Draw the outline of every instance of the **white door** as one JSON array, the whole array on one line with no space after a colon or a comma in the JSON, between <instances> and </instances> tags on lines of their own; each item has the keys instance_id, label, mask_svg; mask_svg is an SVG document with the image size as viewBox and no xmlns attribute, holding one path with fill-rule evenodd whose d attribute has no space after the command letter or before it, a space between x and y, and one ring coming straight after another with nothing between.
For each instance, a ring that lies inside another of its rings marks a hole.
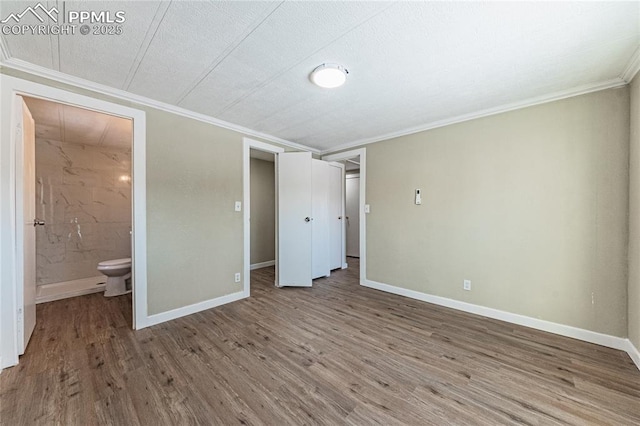
<instances>
[{"instance_id":1,"label":"white door","mask_svg":"<svg viewBox=\"0 0 640 426\"><path fill-rule=\"evenodd\" d=\"M359 203L360 181L359 177L353 177L348 175L346 179L346 251L346 255L352 257L359 257L359 253L360 249L359 244Z\"/></svg>"},{"instance_id":2,"label":"white door","mask_svg":"<svg viewBox=\"0 0 640 426\"><path fill-rule=\"evenodd\" d=\"M20 224L17 234L17 247L22 249L22 255L18 254L18 282L17 296L18 318L18 343L19 355L24 353L35 326L36 320L35 298L36 294L36 269L35 262L36 226L45 224L35 218L35 124L30 112L21 96L16 96L16 101L14 105L15 121L16 149L17 161L22 164L22 175L17 176L16 198L18 211L16 217Z\"/></svg>"},{"instance_id":3,"label":"white door","mask_svg":"<svg viewBox=\"0 0 640 426\"><path fill-rule=\"evenodd\" d=\"M278 286L295 286L310 287L312 283L311 272L312 248L312 212L312 158L310 152L296 152L292 153L278 153L278 160L277 182L278 196Z\"/></svg>"},{"instance_id":4,"label":"white door","mask_svg":"<svg viewBox=\"0 0 640 426\"><path fill-rule=\"evenodd\" d=\"M328 227L329 221L328 196L329 196L327 183L329 178L330 166L324 161L313 159L312 162L312 277L313 279L330 275L330 266L329 231Z\"/></svg>"},{"instance_id":5,"label":"white door","mask_svg":"<svg viewBox=\"0 0 640 426\"><path fill-rule=\"evenodd\" d=\"M344 260L343 252L344 248L343 228L344 224L343 217L343 204L344 200L343 189L343 168L338 165L330 164L328 168L329 173L328 180L328 202L329 218L328 222L329 238L329 266L331 270L342 268Z\"/></svg>"}]
</instances>

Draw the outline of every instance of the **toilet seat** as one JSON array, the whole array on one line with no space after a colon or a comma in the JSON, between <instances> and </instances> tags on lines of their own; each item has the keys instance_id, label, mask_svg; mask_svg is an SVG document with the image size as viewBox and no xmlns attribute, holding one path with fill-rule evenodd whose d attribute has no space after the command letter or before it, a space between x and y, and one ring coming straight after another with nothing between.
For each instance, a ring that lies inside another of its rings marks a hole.
<instances>
[{"instance_id":1,"label":"toilet seat","mask_svg":"<svg viewBox=\"0 0 640 426\"><path fill-rule=\"evenodd\" d=\"M112 269L116 269L121 268L127 266L131 267L131 258L120 258L122 259L109 260L101 262L98 265L98 269L107 270Z\"/></svg>"}]
</instances>

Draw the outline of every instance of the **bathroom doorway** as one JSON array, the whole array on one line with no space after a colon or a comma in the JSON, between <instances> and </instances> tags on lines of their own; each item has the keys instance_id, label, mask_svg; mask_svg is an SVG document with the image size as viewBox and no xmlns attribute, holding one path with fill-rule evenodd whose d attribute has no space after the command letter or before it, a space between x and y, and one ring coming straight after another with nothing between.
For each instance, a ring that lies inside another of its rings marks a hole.
<instances>
[{"instance_id":1,"label":"bathroom doorway","mask_svg":"<svg viewBox=\"0 0 640 426\"><path fill-rule=\"evenodd\" d=\"M109 278L107 294L122 295L131 292L132 222L132 189L131 182L133 127L130 119L24 95L24 101L33 118L35 126L35 193L25 196L35 197L36 233L36 255L35 260L36 304L98 292L105 292L105 284ZM120 282L122 289L114 290Z\"/></svg>"},{"instance_id":2,"label":"bathroom doorway","mask_svg":"<svg viewBox=\"0 0 640 426\"><path fill-rule=\"evenodd\" d=\"M25 117L29 115L24 98L42 99L130 120L133 130L131 178L132 198L132 233L131 238L133 249L131 265L133 280L131 311L125 312L126 322L137 330L150 325L147 306L146 169L146 115L144 111L112 102L91 97L6 75L0 75L0 97L2 122L8 125L0 127L0 144L3 152L11 154L0 156L0 173L4 188L0 193L1 204L0 231L3 237L1 246L0 269L2 276L0 288L0 369L19 364L19 356L27 348L29 326L35 322L35 280L35 243L35 230L41 221L35 214L36 194L35 169L35 147L28 156L22 126ZM23 186L28 176L32 176L33 189L30 196L25 197ZM32 217L26 218L27 202L33 204ZM34 265L32 271L24 265ZM90 297L103 297L97 294ZM33 244L28 243L33 238Z\"/></svg>"}]
</instances>

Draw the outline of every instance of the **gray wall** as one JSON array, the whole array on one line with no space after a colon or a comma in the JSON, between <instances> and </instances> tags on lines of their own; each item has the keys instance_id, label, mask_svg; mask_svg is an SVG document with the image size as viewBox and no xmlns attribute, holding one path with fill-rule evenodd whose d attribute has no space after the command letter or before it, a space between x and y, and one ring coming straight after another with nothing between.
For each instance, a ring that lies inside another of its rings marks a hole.
<instances>
[{"instance_id":1,"label":"gray wall","mask_svg":"<svg viewBox=\"0 0 640 426\"><path fill-rule=\"evenodd\" d=\"M628 294L628 334L629 338L636 348L640 349L640 76L636 76L630 87L631 97L630 120L631 124L630 141L630 190L629 239L629 271Z\"/></svg>"},{"instance_id":2,"label":"gray wall","mask_svg":"<svg viewBox=\"0 0 640 426\"><path fill-rule=\"evenodd\" d=\"M141 108L147 112L147 222L148 296L149 314L154 314L240 291L243 284L234 282L234 273L242 271L242 212L234 212L234 202L242 199L242 135L216 126L155 109Z\"/></svg>"},{"instance_id":3,"label":"gray wall","mask_svg":"<svg viewBox=\"0 0 640 426\"><path fill-rule=\"evenodd\" d=\"M250 227L250 263L253 264L275 260L275 164L272 162L251 158L250 163L250 185L251 189L250 208L250 216L251 220Z\"/></svg>"},{"instance_id":4,"label":"gray wall","mask_svg":"<svg viewBox=\"0 0 640 426\"><path fill-rule=\"evenodd\" d=\"M617 336L627 336L627 243L629 131L629 89L623 88L598 92L466 122L369 145L367 149L367 203L372 206L367 218L367 279L395 286ZM415 188L422 188L422 206L413 205ZM472 291L462 291L463 279L472 280Z\"/></svg>"},{"instance_id":5,"label":"gray wall","mask_svg":"<svg viewBox=\"0 0 640 426\"><path fill-rule=\"evenodd\" d=\"M45 221L46 226L36 228L36 285L62 282L102 275L96 269L99 262L131 256L131 184L130 180L131 172L131 149L65 143L55 140L36 138L36 215Z\"/></svg>"}]
</instances>

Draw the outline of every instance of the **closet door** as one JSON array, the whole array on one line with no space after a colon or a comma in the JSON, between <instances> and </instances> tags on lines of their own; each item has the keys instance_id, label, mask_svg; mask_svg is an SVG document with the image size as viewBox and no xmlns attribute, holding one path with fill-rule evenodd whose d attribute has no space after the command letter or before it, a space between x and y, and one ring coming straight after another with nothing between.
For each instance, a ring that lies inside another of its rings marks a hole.
<instances>
[{"instance_id":1,"label":"closet door","mask_svg":"<svg viewBox=\"0 0 640 426\"><path fill-rule=\"evenodd\" d=\"M312 283L311 273L312 265L312 160L310 152L278 153L277 187L278 191L278 231L278 286L297 286L310 287Z\"/></svg>"}]
</instances>

